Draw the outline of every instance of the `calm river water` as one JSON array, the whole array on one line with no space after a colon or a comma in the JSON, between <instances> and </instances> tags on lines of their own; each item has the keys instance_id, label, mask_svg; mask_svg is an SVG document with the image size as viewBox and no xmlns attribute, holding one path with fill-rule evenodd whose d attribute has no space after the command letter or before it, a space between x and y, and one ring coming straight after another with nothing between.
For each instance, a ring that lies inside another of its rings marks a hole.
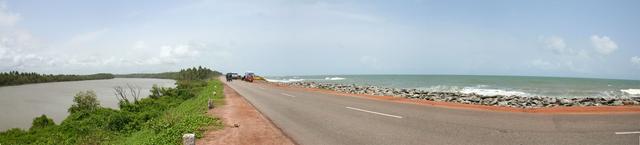
<instances>
[{"instance_id":1,"label":"calm river water","mask_svg":"<svg viewBox=\"0 0 640 145\"><path fill-rule=\"evenodd\" d=\"M102 106L112 108L118 108L118 99L115 97L113 87L117 86L121 86L125 87L129 84L140 88L141 96L148 97L150 88L155 84L165 87L174 87L175 80L161 79L148 79L126 78L114 78L116 79L63 82L45 83L0 87L0 132L12 128L21 128L28 129L31 125L32 119L43 114L52 118L57 125L68 115L67 110L73 103L73 97L77 92L82 91L91 90L95 91Z\"/></svg>"}]
</instances>

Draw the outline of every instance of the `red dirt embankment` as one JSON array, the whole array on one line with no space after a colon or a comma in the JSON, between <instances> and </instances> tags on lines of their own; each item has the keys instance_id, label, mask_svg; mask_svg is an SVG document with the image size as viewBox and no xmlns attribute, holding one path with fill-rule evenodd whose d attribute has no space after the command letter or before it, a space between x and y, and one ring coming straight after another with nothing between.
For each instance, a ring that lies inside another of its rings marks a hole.
<instances>
[{"instance_id":1,"label":"red dirt embankment","mask_svg":"<svg viewBox=\"0 0 640 145\"><path fill-rule=\"evenodd\" d=\"M218 130L208 131L204 133L204 137L196 141L196 144L201 145L253 145L257 144L266 145L291 145L295 144L280 130L250 104L234 90L225 84L224 89L225 100L226 104L222 106L218 106L206 113L212 116L220 117L225 125L224 129ZM234 126L238 123L238 127Z\"/></svg>"},{"instance_id":2,"label":"red dirt embankment","mask_svg":"<svg viewBox=\"0 0 640 145\"><path fill-rule=\"evenodd\" d=\"M449 108L458 109L466 109L488 111L511 112L529 113L548 114L599 114L622 113L640 113L640 106L595 106L577 107L579 106L566 107L562 106L546 108L519 108L496 106L491 106L471 104L464 104L448 102L442 102L417 99L412 99L390 96L380 96L360 94L352 94L339 92L330 90L310 88L295 87L291 86L273 84L271 83L261 82L262 85L276 87L293 90L298 90L336 95L362 98L401 103L421 105Z\"/></svg>"}]
</instances>

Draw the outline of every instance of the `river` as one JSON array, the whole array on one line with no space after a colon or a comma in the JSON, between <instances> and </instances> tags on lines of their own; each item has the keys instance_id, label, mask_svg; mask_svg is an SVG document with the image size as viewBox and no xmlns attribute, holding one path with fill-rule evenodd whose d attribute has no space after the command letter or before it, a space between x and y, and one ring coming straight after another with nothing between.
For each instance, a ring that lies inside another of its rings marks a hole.
<instances>
[{"instance_id":1,"label":"river","mask_svg":"<svg viewBox=\"0 0 640 145\"><path fill-rule=\"evenodd\" d=\"M129 84L140 88L141 96L145 97L149 95L149 91L154 84L165 87L174 87L175 80L161 79L118 78L113 79L103 80L74 81L32 84L13 86L0 87L0 132L12 128L19 128L28 129L31 125L32 120L36 117L44 114L51 118L58 124L68 115L67 110L73 103L73 97L77 92L89 90L95 91L100 102L101 106L118 109L118 100L114 94L114 87L119 86L125 87Z\"/></svg>"}]
</instances>

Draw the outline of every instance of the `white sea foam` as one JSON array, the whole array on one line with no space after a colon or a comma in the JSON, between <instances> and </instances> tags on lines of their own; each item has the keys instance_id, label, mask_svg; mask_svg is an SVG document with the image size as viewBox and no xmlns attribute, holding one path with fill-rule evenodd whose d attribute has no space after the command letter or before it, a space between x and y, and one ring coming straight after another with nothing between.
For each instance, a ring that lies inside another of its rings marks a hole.
<instances>
[{"instance_id":1,"label":"white sea foam","mask_svg":"<svg viewBox=\"0 0 640 145\"><path fill-rule=\"evenodd\" d=\"M471 87L467 87L465 88L464 88L459 92L468 94L473 93L481 95L489 96L502 95L509 96L513 95L520 96L529 96L529 94L524 92L516 91L511 91L495 89L483 89Z\"/></svg>"},{"instance_id":2,"label":"white sea foam","mask_svg":"<svg viewBox=\"0 0 640 145\"><path fill-rule=\"evenodd\" d=\"M435 86L431 86L427 88L416 88L418 89L426 91L435 92L458 92L462 89L460 87L454 86L441 85L437 85Z\"/></svg>"},{"instance_id":3,"label":"white sea foam","mask_svg":"<svg viewBox=\"0 0 640 145\"><path fill-rule=\"evenodd\" d=\"M513 95L520 96L532 96L531 94L523 92L518 91L514 91L495 89L490 89L489 90L488 85L479 85L472 87L463 87L455 86L441 85L437 85L435 86L431 86L427 88L418 88L418 89L427 91L438 92L458 92L468 94L474 93L476 94L489 96L500 95L509 96Z\"/></svg>"},{"instance_id":4,"label":"white sea foam","mask_svg":"<svg viewBox=\"0 0 640 145\"><path fill-rule=\"evenodd\" d=\"M336 77L326 77L325 80L343 80L346 78Z\"/></svg>"},{"instance_id":5,"label":"white sea foam","mask_svg":"<svg viewBox=\"0 0 640 145\"><path fill-rule=\"evenodd\" d=\"M640 95L640 89L624 89L620 90L620 91L633 95Z\"/></svg>"},{"instance_id":6,"label":"white sea foam","mask_svg":"<svg viewBox=\"0 0 640 145\"><path fill-rule=\"evenodd\" d=\"M264 79L267 80L269 82L284 83L295 82L304 81L304 79L283 79L279 80L275 79Z\"/></svg>"}]
</instances>

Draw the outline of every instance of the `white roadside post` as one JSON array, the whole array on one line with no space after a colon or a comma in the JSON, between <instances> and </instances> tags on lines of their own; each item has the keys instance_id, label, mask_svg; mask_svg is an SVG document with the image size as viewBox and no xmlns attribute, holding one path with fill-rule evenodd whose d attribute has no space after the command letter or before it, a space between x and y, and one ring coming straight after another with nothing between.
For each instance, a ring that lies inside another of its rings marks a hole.
<instances>
[{"instance_id":1,"label":"white roadside post","mask_svg":"<svg viewBox=\"0 0 640 145\"><path fill-rule=\"evenodd\" d=\"M208 106L208 109L213 109L214 107L213 101L210 97L208 100L208 104L207 102ZM214 96L218 93L214 91L213 94Z\"/></svg>"},{"instance_id":2,"label":"white roadside post","mask_svg":"<svg viewBox=\"0 0 640 145\"><path fill-rule=\"evenodd\" d=\"M213 109L214 107L212 99L208 99L208 109Z\"/></svg>"},{"instance_id":3,"label":"white roadside post","mask_svg":"<svg viewBox=\"0 0 640 145\"><path fill-rule=\"evenodd\" d=\"M195 145L195 134L184 134L182 138L183 138L183 145Z\"/></svg>"}]
</instances>

